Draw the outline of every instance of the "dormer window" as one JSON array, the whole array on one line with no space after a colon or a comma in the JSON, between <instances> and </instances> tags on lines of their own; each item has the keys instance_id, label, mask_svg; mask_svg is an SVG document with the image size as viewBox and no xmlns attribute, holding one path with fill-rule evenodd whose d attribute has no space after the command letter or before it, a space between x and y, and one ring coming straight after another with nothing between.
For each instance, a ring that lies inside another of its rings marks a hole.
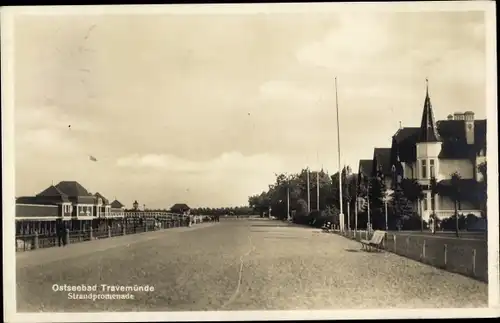
<instances>
[{"instance_id":1,"label":"dormer window","mask_svg":"<svg viewBox=\"0 0 500 323\"><path fill-rule=\"evenodd\" d=\"M428 175L427 177L427 162L425 159L421 161L421 178L426 179L427 179Z\"/></svg>"},{"instance_id":2,"label":"dormer window","mask_svg":"<svg viewBox=\"0 0 500 323\"><path fill-rule=\"evenodd\" d=\"M435 171L435 161L436 160L432 159L430 161L430 174L431 178L434 178L436 176Z\"/></svg>"}]
</instances>

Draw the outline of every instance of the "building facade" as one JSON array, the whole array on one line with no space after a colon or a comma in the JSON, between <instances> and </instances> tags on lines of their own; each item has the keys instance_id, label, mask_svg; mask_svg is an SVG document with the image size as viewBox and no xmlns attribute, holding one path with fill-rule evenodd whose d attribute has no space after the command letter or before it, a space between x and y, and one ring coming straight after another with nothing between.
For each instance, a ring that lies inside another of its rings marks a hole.
<instances>
[{"instance_id":1,"label":"building facade","mask_svg":"<svg viewBox=\"0 0 500 323\"><path fill-rule=\"evenodd\" d=\"M20 197L16 199L16 220L55 220L59 219L66 220L92 220L98 218L105 218L113 216L110 203L104 196L99 193L92 195L79 183L75 181L62 181L56 185L52 185L37 195Z\"/></svg>"},{"instance_id":2,"label":"building facade","mask_svg":"<svg viewBox=\"0 0 500 323\"><path fill-rule=\"evenodd\" d=\"M419 183L423 191L423 197L418 206L423 219L428 220L433 211L438 218L445 218L454 215L455 202L449 194L439 193L452 190L457 188L451 186L458 186L460 191L459 214L481 216L480 203L480 182L484 180L479 169L480 165L486 162L486 120L475 120L473 112L456 113L448 116L447 120L435 121L429 92L427 87L420 127L402 127L393 135L391 148L374 149L373 166L371 176L377 176L381 172L385 175L386 186L394 188L396 184L404 179L413 179ZM438 188L437 193L432 194L433 180ZM452 180L455 173L460 176Z\"/></svg>"}]
</instances>

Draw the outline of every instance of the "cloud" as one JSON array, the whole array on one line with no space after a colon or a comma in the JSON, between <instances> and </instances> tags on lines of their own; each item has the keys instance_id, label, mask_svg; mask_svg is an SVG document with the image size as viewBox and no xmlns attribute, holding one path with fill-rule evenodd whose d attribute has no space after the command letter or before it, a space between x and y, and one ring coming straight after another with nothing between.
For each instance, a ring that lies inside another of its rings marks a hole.
<instances>
[{"instance_id":1,"label":"cloud","mask_svg":"<svg viewBox=\"0 0 500 323\"><path fill-rule=\"evenodd\" d=\"M303 64L327 68L335 71L336 75L360 72L360 68L370 66L370 69L364 71L365 73L380 63L370 60L374 57L384 53L390 40L387 28L387 24L382 17L366 14L357 13L354 15L348 15L342 16L339 20L338 26L334 27L323 39L313 42L299 49L296 53L297 60Z\"/></svg>"},{"instance_id":2,"label":"cloud","mask_svg":"<svg viewBox=\"0 0 500 323\"><path fill-rule=\"evenodd\" d=\"M429 77L433 103L437 117L459 110L474 110L477 116L484 116L484 28L482 15L471 13L373 13L351 12L230 16L205 15L187 16L169 15L24 17L16 21L15 112L17 190L36 190L57 179L81 180L93 190L103 191L129 201L136 199L163 207L165 195L172 203L184 200L190 203L213 206L245 202L247 195L266 189L276 171L294 172L307 164L322 164L333 172L337 166L337 145L334 77L338 75L342 157L355 169L360 158L370 158L375 146L387 146L400 121L406 126L418 126L425 92L425 77ZM87 154L97 156L98 163L89 162ZM96 25L88 39L83 39L92 25Z\"/></svg>"},{"instance_id":3,"label":"cloud","mask_svg":"<svg viewBox=\"0 0 500 323\"><path fill-rule=\"evenodd\" d=\"M138 154L127 156L117 159L116 164L118 167L139 168L160 170L177 173L192 173L196 174L201 173L230 173L237 172L243 175L250 173L268 173L274 169L278 169L281 165L280 159L264 154L259 155L245 156L238 152L228 152L221 155L216 158L204 161L196 161L185 159L169 154L154 154L138 155Z\"/></svg>"}]
</instances>

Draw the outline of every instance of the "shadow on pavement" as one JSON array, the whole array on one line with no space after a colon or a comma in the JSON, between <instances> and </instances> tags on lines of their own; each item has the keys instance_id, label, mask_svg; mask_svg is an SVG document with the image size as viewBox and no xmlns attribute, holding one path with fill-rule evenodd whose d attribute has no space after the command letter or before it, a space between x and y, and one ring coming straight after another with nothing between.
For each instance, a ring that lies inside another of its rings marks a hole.
<instances>
[{"instance_id":1,"label":"shadow on pavement","mask_svg":"<svg viewBox=\"0 0 500 323\"><path fill-rule=\"evenodd\" d=\"M254 227L290 227L289 225L283 224L252 224L249 226Z\"/></svg>"}]
</instances>

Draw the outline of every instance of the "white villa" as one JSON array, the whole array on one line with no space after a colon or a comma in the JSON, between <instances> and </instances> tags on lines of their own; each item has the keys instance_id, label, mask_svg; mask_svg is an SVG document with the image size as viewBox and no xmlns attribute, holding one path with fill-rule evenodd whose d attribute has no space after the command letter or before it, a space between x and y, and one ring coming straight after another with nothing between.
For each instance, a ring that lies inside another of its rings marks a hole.
<instances>
[{"instance_id":1,"label":"white villa","mask_svg":"<svg viewBox=\"0 0 500 323\"><path fill-rule=\"evenodd\" d=\"M424 199L418 204L418 209L424 220L428 220L432 212L432 197L430 189L431 178L435 178L438 185L442 187L450 186L452 173L458 172L461 178L460 183L462 191L469 193L460 201L459 214L465 215L472 214L479 217L481 213L479 205L479 182L483 180L478 168L480 164L486 161L486 120L475 120L473 112L456 113L448 116L447 120L435 121L429 93L427 87L420 127L402 127L393 135L391 148L375 148L372 163L372 168L368 170L369 159L360 161L359 173L372 176L378 171L385 175L387 187L391 187L398 180L405 178L416 179L424 189ZM437 194L434 201L436 217L441 218L451 217L454 213L454 202L448 197Z\"/></svg>"}]
</instances>

